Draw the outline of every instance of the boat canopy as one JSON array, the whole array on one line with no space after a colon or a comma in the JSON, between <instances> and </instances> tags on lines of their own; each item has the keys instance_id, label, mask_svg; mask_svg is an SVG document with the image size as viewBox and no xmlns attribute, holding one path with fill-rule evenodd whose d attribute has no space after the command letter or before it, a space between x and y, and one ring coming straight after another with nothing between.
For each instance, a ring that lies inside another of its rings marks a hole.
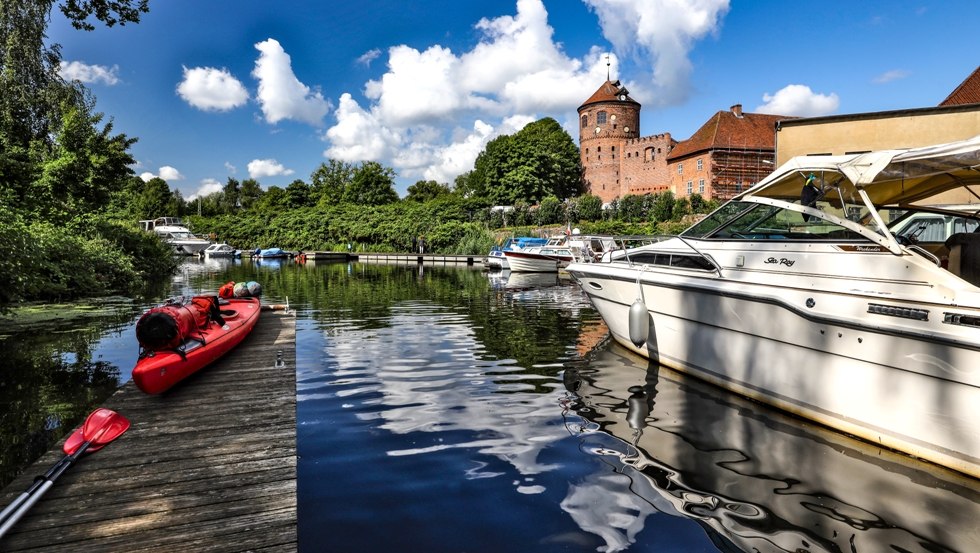
<instances>
[{"instance_id":1,"label":"boat canopy","mask_svg":"<svg viewBox=\"0 0 980 553\"><path fill-rule=\"evenodd\" d=\"M785 163L755 186L740 195L736 199L757 196L787 200L799 199L804 186L812 174L823 186L839 187L847 183L867 195L867 199L876 206L911 204L953 189L969 188L973 196L980 202L980 135L967 140L919 148L874 151L865 153L833 156L797 156Z\"/></svg>"}]
</instances>

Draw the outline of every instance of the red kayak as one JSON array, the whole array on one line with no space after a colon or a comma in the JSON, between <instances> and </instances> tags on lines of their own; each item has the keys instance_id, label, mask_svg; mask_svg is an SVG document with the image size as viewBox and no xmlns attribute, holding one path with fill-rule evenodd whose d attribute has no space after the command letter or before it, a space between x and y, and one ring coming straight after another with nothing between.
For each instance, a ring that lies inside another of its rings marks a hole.
<instances>
[{"instance_id":1,"label":"red kayak","mask_svg":"<svg viewBox=\"0 0 980 553\"><path fill-rule=\"evenodd\" d=\"M241 342L251 331L259 319L261 303L258 297L220 299L216 296L198 296L189 301L177 300L160 307L151 309L143 315L137 325L137 336L141 345L140 357L132 373L133 379L139 389L148 394L159 394L223 356Z\"/></svg>"}]
</instances>

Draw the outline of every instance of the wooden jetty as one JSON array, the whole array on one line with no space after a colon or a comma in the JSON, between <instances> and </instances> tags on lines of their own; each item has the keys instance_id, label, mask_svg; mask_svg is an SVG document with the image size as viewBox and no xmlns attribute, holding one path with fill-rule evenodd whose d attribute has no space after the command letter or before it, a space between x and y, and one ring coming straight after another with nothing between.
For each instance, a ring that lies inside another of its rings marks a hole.
<instances>
[{"instance_id":1,"label":"wooden jetty","mask_svg":"<svg viewBox=\"0 0 980 553\"><path fill-rule=\"evenodd\" d=\"M0 551L143 552L205 551L232 552L244 551L293 552L297 550L296 507L296 411L295 318L289 314L264 311L251 335L228 355L158 397L145 395L130 381L103 404L131 421L130 430L98 452L81 458L54 485L0 542ZM41 474L63 456L60 443L3 490L0 500L5 506L30 485L34 475Z\"/></svg>"},{"instance_id":2,"label":"wooden jetty","mask_svg":"<svg viewBox=\"0 0 980 553\"><path fill-rule=\"evenodd\" d=\"M372 253L360 252L354 253L332 252L306 252L306 260L334 262L346 262L350 261L375 264L444 265L472 265L483 262L485 256L477 255L453 255L431 254L399 253Z\"/></svg>"}]
</instances>

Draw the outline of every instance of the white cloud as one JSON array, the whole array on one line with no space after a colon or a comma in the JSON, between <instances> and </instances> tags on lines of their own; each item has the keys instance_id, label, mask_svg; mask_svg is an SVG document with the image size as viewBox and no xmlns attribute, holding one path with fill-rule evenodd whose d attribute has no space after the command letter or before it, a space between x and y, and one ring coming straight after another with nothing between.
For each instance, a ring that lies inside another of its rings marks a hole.
<instances>
[{"instance_id":1,"label":"white cloud","mask_svg":"<svg viewBox=\"0 0 980 553\"><path fill-rule=\"evenodd\" d=\"M341 96L336 112L338 123L326 131L325 138L332 144L324 153L325 157L351 162L364 161L378 161L392 157L398 150L402 142L398 134L380 123L373 114L362 109L350 94L346 93Z\"/></svg>"},{"instance_id":2,"label":"white cloud","mask_svg":"<svg viewBox=\"0 0 980 553\"><path fill-rule=\"evenodd\" d=\"M89 65L79 61L70 61L72 62L61 61L58 72L61 77L67 80L76 80L86 84L96 84L100 83L112 86L119 83L118 73L119 69L118 65L114 65L110 67L99 65Z\"/></svg>"},{"instance_id":3,"label":"white cloud","mask_svg":"<svg viewBox=\"0 0 980 553\"><path fill-rule=\"evenodd\" d=\"M722 19L729 9L729 0L700 0L688 2L680 2L676 0L583 0L598 15L604 37L612 43L617 52L624 54L632 54L637 61L652 60L653 101L657 105L676 105L687 98L691 90L690 77L693 69L688 55L696 41L718 32Z\"/></svg>"},{"instance_id":4,"label":"white cloud","mask_svg":"<svg viewBox=\"0 0 980 553\"><path fill-rule=\"evenodd\" d=\"M890 70L875 77L872 81L876 84L883 84L906 78L910 75L910 72L906 70Z\"/></svg>"},{"instance_id":5,"label":"white cloud","mask_svg":"<svg viewBox=\"0 0 980 553\"><path fill-rule=\"evenodd\" d=\"M140 178L145 182L158 177L168 182L183 180L185 177L176 168L169 166L163 166L159 168L158 173L155 174L151 172L144 172L140 174Z\"/></svg>"},{"instance_id":6,"label":"white cloud","mask_svg":"<svg viewBox=\"0 0 980 553\"><path fill-rule=\"evenodd\" d=\"M199 197L205 197L215 193L223 191L223 184L212 178L201 179L199 188L192 194L186 198L187 203L193 201Z\"/></svg>"},{"instance_id":7,"label":"white cloud","mask_svg":"<svg viewBox=\"0 0 980 553\"><path fill-rule=\"evenodd\" d=\"M284 120L292 120L319 126L323 118L332 108L330 102L324 98L320 92L312 90L297 79L292 70L290 57L284 50L278 41L271 38L254 45L260 52L252 74L259 82L258 91L258 99L266 121L271 124Z\"/></svg>"},{"instance_id":8,"label":"white cloud","mask_svg":"<svg viewBox=\"0 0 980 553\"><path fill-rule=\"evenodd\" d=\"M808 86L796 84L790 84L772 95L767 93L763 95L764 104L756 108L756 112L761 113L792 116L811 117L831 114L839 108L839 97L833 93L828 95L815 93Z\"/></svg>"},{"instance_id":9,"label":"white cloud","mask_svg":"<svg viewBox=\"0 0 980 553\"><path fill-rule=\"evenodd\" d=\"M380 49L375 48L366 52L356 59L357 63L367 66L371 65L371 62L380 56L382 52Z\"/></svg>"},{"instance_id":10,"label":"white cloud","mask_svg":"<svg viewBox=\"0 0 980 553\"><path fill-rule=\"evenodd\" d=\"M224 166L228 172L232 175L236 174L237 170L237 169L234 165L229 162L224 162Z\"/></svg>"},{"instance_id":11,"label":"white cloud","mask_svg":"<svg viewBox=\"0 0 980 553\"><path fill-rule=\"evenodd\" d=\"M367 101L360 103L348 92L341 96L334 114L336 121L321 137L328 143L323 156L348 162L377 161L393 167L401 178L423 178L452 183L458 174L472 169L475 158L489 140L502 134L512 134L529 122L548 116L564 121L607 77L607 50L595 45L581 57L572 57L555 41L543 0L516 0L516 14L476 21L477 44L465 51L454 51L437 43L421 49L402 44L388 47L385 73L365 83L363 94ZM695 41L717 32L729 5L727 0L700 0L687 7L678 7L673 0L584 0L597 14L605 36L617 47L608 57L613 80L622 56L633 56L652 75L648 80L626 83L635 98L646 105L680 102L688 91L691 65L687 57ZM370 63L376 56L372 51L358 58L358 63ZM577 120L568 124L575 137Z\"/></svg>"},{"instance_id":12,"label":"white cloud","mask_svg":"<svg viewBox=\"0 0 980 553\"><path fill-rule=\"evenodd\" d=\"M250 178L256 179L271 176L285 176L292 175L295 171L286 168L275 159L256 159L249 162L247 166Z\"/></svg>"},{"instance_id":13,"label":"white cloud","mask_svg":"<svg viewBox=\"0 0 980 553\"><path fill-rule=\"evenodd\" d=\"M182 99L192 106L205 111L227 111L242 106L247 102L249 95L244 85L227 70L208 67L187 68L183 67L183 80L177 86L177 93Z\"/></svg>"}]
</instances>

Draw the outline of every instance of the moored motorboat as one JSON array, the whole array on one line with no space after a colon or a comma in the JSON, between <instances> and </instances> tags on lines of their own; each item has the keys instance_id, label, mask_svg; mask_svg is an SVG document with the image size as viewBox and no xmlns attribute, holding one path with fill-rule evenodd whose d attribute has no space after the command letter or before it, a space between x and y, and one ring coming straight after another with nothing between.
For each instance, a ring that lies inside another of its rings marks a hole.
<instances>
[{"instance_id":1,"label":"moored motorboat","mask_svg":"<svg viewBox=\"0 0 980 553\"><path fill-rule=\"evenodd\" d=\"M225 243L213 243L203 250L203 255L207 258L237 258L241 256L241 251Z\"/></svg>"},{"instance_id":2,"label":"moored motorboat","mask_svg":"<svg viewBox=\"0 0 980 553\"><path fill-rule=\"evenodd\" d=\"M970 140L922 148L837 156L802 156L794 159L675 238L605 253L599 263L574 263L567 269L584 290L618 342L652 360L699 377L717 385L864 439L980 478L980 334L980 233L957 233L943 243L920 243L890 227L920 205L980 198L980 136Z\"/></svg>"},{"instance_id":3,"label":"moored motorboat","mask_svg":"<svg viewBox=\"0 0 980 553\"><path fill-rule=\"evenodd\" d=\"M515 237L506 239L503 245L493 247L488 254L484 262L485 266L490 270L505 270L509 269L509 264L503 252L510 250L522 251L531 248L543 246L548 243L548 239L544 238L530 237Z\"/></svg>"},{"instance_id":4,"label":"moored motorboat","mask_svg":"<svg viewBox=\"0 0 980 553\"><path fill-rule=\"evenodd\" d=\"M219 298L215 296L197 296L191 301L175 300L145 313L137 324L137 333L141 346L140 356L132 372L133 379L139 389L148 394L160 394L225 355L241 342L251 332L259 318L262 303L258 297L241 297Z\"/></svg>"},{"instance_id":5,"label":"moored motorboat","mask_svg":"<svg viewBox=\"0 0 980 553\"><path fill-rule=\"evenodd\" d=\"M212 243L208 240L194 235L189 229L178 217L161 217L151 220L140 220L141 229L154 233L173 248L175 254L184 255L197 255Z\"/></svg>"}]
</instances>

